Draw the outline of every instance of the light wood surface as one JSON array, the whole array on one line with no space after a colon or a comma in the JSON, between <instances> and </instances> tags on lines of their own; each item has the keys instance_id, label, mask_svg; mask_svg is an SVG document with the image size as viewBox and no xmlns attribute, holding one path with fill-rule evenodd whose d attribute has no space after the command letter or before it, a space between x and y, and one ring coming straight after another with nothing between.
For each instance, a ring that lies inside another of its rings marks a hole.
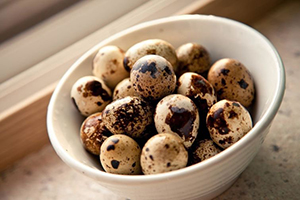
<instances>
[{"instance_id":1,"label":"light wood surface","mask_svg":"<svg viewBox=\"0 0 300 200\"><path fill-rule=\"evenodd\" d=\"M234 13L238 13L239 9L244 8L246 4L248 8L246 12L249 19L253 19L257 14L262 15L264 9L266 12L275 7L282 1L278 0L266 0L263 2L268 2L268 7L259 7L263 4L248 4L253 0L244 0L242 5L239 0L229 0L230 4L226 7L229 11L224 13L224 1L217 1L206 0L190 1L191 4L183 6L185 1L171 0L173 1L158 1L160 2L151 1L143 7L128 14L102 29L97 31L88 37L76 43L70 47L39 64L39 65L32 68L31 77L24 77L19 81L26 81L33 80L42 79L39 81L47 81L49 77L53 77L69 68L73 62L87 50L99 42L113 33L126 28L139 22L167 16L179 14L194 13L216 14L220 13L220 17L227 13L227 17L232 17L239 20L239 15ZM21 101L11 108L0 114L0 171L8 167L19 159L32 152L40 148L47 143L47 135L45 119L47 107L55 82L50 84L46 89L40 90L36 89L38 92L23 101ZM38 77L38 70L41 66L48 69L46 76ZM32 81L27 87L36 87L39 85ZM18 90L19 94L26 93L26 89ZM241 15L241 20L246 20L245 16ZM8 98L7 101L13 101L13 99ZM255 11L260 9L260 13ZM259 8L255 9L257 5Z\"/></svg>"},{"instance_id":2,"label":"light wood surface","mask_svg":"<svg viewBox=\"0 0 300 200\"><path fill-rule=\"evenodd\" d=\"M19 159L31 152L37 151L46 144L48 144L48 138L46 124L46 120L47 106L51 96L53 90L55 85L50 85L49 87L38 93L31 98L19 105L21 107L15 107L16 110L0 120L0 169L6 168Z\"/></svg>"}]
</instances>

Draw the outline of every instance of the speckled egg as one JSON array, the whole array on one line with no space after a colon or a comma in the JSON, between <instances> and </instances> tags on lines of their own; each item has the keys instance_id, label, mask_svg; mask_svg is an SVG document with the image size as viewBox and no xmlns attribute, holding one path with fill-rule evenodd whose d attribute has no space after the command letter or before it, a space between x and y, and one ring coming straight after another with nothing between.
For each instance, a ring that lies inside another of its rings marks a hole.
<instances>
[{"instance_id":1,"label":"speckled egg","mask_svg":"<svg viewBox=\"0 0 300 200\"><path fill-rule=\"evenodd\" d=\"M141 150L139 146L133 139L128 136L124 135L113 135L105 140L101 147L100 160L102 166L105 171L109 173L128 175L134 175L141 174L140 160Z\"/></svg>"},{"instance_id":2,"label":"speckled egg","mask_svg":"<svg viewBox=\"0 0 300 200\"><path fill-rule=\"evenodd\" d=\"M139 97L133 97L129 96L124 98L116 100L108 105L106 107L103 111L103 122L109 131L115 134L125 134L135 138L141 137L142 134L146 127L153 122L153 114L152 109L144 100Z\"/></svg>"},{"instance_id":3,"label":"speckled egg","mask_svg":"<svg viewBox=\"0 0 300 200\"><path fill-rule=\"evenodd\" d=\"M229 147L240 139L251 130L252 126L252 120L250 114L239 102L226 100L221 100L212 106L209 111L206 119L207 123L207 127L209 131L212 140L219 146L224 149Z\"/></svg>"},{"instance_id":4,"label":"speckled egg","mask_svg":"<svg viewBox=\"0 0 300 200\"><path fill-rule=\"evenodd\" d=\"M80 135L81 141L86 150L95 155L99 155L100 153L100 148L103 143L108 137L112 135L104 125L102 121L102 114L103 113L100 112L93 114L86 118L82 124L80 130Z\"/></svg>"},{"instance_id":5,"label":"speckled egg","mask_svg":"<svg viewBox=\"0 0 300 200\"><path fill-rule=\"evenodd\" d=\"M186 72L195 72L201 74L205 74L210 69L211 65L211 61L210 56L208 52L202 45L195 43L186 43L177 48L176 52L178 60L178 66L177 75L180 75Z\"/></svg>"},{"instance_id":6,"label":"speckled egg","mask_svg":"<svg viewBox=\"0 0 300 200\"><path fill-rule=\"evenodd\" d=\"M132 83L131 83L129 78L126 78L119 83L118 83L114 90L113 95L113 100L115 100L123 98L129 96L138 96L138 95L132 86Z\"/></svg>"},{"instance_id":7,"label":"speckled egg","mask_svg":"<svg viewBox=\"0 0 300 200\"><path fill-rule=\"evenodd\" d=\"M105 84L102 80L94 76L84 76L76 81L72 87L71 92L71 99L72 99L75 106L83 116L88 116L92 114L97 112L101 112L105 107L111 100L111 91Z\"/></svg>"},{"instance_id":8,"label":"speckled egg","mask_svg":"<svg viewBox=\"0 0 300 200\"><path fill-rule=\"evenodd\" d=\"M202 140L196 140L194 144L192 150L190 154L189 163L190 165L195 164L208 159L214 156L222 151L222 149L215 144L211 139L206 139Z\"/></svg>"},{"instance_id":9,"label":"speckled egg","mask_svg":"<svg viewBox=\"0 0 300 200\"><path fill-rule=\"evenodd\" d=\"M160 56L156 55L148 55L139 59L134 65L131 71L130 76L130 80L132 83L133 87L138 94L142 97L148 100L157 100L169 94L173 93L176 87L176 76L174 72L171 64L164 58Z\"/></svg>"},{"instance_id":10,"label":"speckled egg","mask_svg":"<svg viewBox=\"0 0 300 200\"><path fill-rule=\"evenodd\" d=\"M243 64L237 60L233 59L226 58L217 61L213 65L209 71L208 76L208 81L212 84L216 91L219 100L226 99L240 102L243 106L247 107L251 105L253 101L255 91L254 87L254 83L249 72Z\"/></svg>"},{"instance_id":11,"label":"speckled egg","mask_svg":"<svg viewBox=\"0 0 300 200\"><path fill-rule=\"evenodd\" d=\"M172 171L183 168L187 165L188 159L188 153L183 144L181 139L177 136L173 134L167 133L161 133L154 136L147 141L142 150L141 157L141 164L142 170L145 175L162 173Z\"/></svg>"},{"instance_id":12,"label":"speckled egg","mask_svg":"<svg viewBox=\"0 0 300 200\"><path fill-rule=\"evenodd\" d=\"M159 134L160 133L171 133L180 137L184 144L187 148L191 147L196 138L198 133L199 123L199 115L197 107L191 99L185 96L178 94L172 94L174 95L169 95L160 100L157 106L155 111L154 118L155 126Z\"/></svg>"},{"instance_id":13,"label":"speckled egg","mask_svg":"<svg viewBox=\"0 0 300 200\"><path fill-rule=\"evenodd\" d=\"M175 71L177 68L178 63L176 53L174 47L169 43L163 40L159 39L148 39L150 40L145 40L135 44L126 51L124 61L124 67L129 71L131 70L135 62L142 57L146 55L158 55L163 57L171 63L171 64Z\"/></svg>"},{"instance_id":14,"label":"speckled egg","mask_svg":"<svg viewBox=\"0 0 300 200\"><path fill-rule=\"evenodd\" d=\"M191 72L187 72L182 75L179 77L177 85L178 85L177 89L177 93L180 94L184 95L192 99L199 109L200 112L207 113L210 107L217 102L217 97L214 90L213 86L202 76L196 73Z\"/></svg>"},{"instance_id":15,"label":"speckled egg","mask_svg":"<svg viewBox=\"0 0 300 200\"><path fill-rule=\"evenodd\" d=\"M94 75L102 79L108 87L112 90L113 90L116 85L122 80L127 77L129 77L129 72L123 67L124 52L123 50L116 46L110 45L111 46L107 46L103 47L99 50L94 58L93 63L93 71L92 69L93 75Z\"/></svg>"}]
</instances>

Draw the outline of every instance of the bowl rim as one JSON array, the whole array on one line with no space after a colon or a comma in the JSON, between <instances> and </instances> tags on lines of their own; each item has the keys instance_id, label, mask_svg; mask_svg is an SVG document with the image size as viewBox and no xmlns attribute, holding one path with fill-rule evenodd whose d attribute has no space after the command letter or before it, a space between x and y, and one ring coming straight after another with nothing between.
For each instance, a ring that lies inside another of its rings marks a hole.
<instances>
[{"instance_id":1,"label":"bowl rim","mask_svg":"<svg viewBox=\"0 0 300 200\"><path fill-rule=\"evenodd\" d=\"M171 179L174 179L194 174L196 171L200 171L206 168L208 168L227 159L243 148L257 137L265 129L270 125L278 110L282 101L284 95L286 78L285 77L285 71L284 66L279 54L274 46L266 37L256 30L245 24L231 19L209 15L191 14L183 15L167 17L149 21L138 24L113 35L94 46L79 58L66 72L58 83L53 93L48 106L47 115L47 129L49 138L54 149L61 159L71 167L91 177L96 177L100 180L107 183L120 184L128 183L133 184L138 184L150 182L159 182ZM53 127L53 123L54 105L60 90L66 80L75 68L90 55L105 44L120 37L144 28L160 24L173 22L183 20L207 20L216 21L221 23L234 25L252 32L262 39L269 46L275 57L278 64L278 68L276 68L278 81L274 95L272 98L270 105L262 115L260 120L255 125L240 141L218 154L208 160L177 170L165 173L149 175L123 175L107 173L98 169L87 166L69 155L66 151L60 144L56 136Z\"/></svg>"}]
</instances>

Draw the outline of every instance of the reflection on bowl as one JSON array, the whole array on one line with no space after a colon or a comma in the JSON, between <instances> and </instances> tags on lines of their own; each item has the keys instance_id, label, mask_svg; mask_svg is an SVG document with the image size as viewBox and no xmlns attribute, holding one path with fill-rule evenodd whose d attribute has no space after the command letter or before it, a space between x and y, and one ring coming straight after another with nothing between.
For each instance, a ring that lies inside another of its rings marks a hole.
<instances>
[{"instance_id":1,"label":"reflection on bowl","mask_svg":"<svg viewBox=\"0 0 300 200\"><path fill-rule=\"evenodd\" d=\"M276 50L266 38L252 28L235 21L214 16L192 15L186 15L166 18L143 23L128 29L110 37L94 47L73 64L60 81L52 96L48 109L47 123L49 136L54 149L64 162L73 168L98 182L101 186L109 189L116 194L132 199L181 199L210 199L225 191L232 184L248 165L257 153L268 131L272 121L277 112L283 97L285 86L285 78L284 67ZM166 173L154 175L144 175L130 176L105 173L101 167L99 161L85 151L80 142L79 130L83 119L71 103L69 96L70 90L75 81L85 75L91 75L91 63L98 49L107 45L116 45L125 50L134 44L143 40L155 38L166 40L176 48L187 42L195 42L204 45L210 53L213 62L219 59L227 57L239 60L247 67L255 81L256 97L254 105L251 109L254 125L253 129L238 142L222 152L207 160L197 164L178 170Z\"/></svg>"}]
</instances>

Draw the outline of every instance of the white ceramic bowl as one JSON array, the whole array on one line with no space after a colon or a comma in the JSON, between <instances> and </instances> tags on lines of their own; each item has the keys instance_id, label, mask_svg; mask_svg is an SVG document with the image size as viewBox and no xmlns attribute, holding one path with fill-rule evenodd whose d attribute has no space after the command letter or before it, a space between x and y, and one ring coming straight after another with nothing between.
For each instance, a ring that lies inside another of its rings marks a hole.
<instances>
[{"instance_id":1,"label":"white ceramic bowl","mask_svg":"<svg viewBox=\"0 0 300 200\"><path fill-rule=\"evenodd\" d=\"M54 149L64 162L81 173L99 182L99 184L115 193L133 200L174 199L209 199L218 195L231 186L231 185L244 170L255 156L264 140L273 119L277 112L283 97L285 86L285 77L284 68L278 53L269 41L257 31L245 25L235 21L219 17L196 15L186 15L166 18L148 22L135 26L110 37L94 47L82 56L77 62L73 64L60 81L52 96L48 109L47 123L49 136ZM255 104L252 109L252 116L255 125L252 130L237 143L210 159L198 164L175 171L154 175L143 175L133 176L109 174L104 172L99 163L98 159L86 152L81 145L79 135L79 129L83 120L72 103L69 95L73 83L82 76L91 74L91 64L93 58L100 47L111 44L116 45L125 50L137 42L151 38L157 38L165 40L177 47L183 43L196 42L205 46L210 53L213 61L227 57L238 59L248 68L254 79L256 90L256 97Z\"/></svg>"}]
</instances>

